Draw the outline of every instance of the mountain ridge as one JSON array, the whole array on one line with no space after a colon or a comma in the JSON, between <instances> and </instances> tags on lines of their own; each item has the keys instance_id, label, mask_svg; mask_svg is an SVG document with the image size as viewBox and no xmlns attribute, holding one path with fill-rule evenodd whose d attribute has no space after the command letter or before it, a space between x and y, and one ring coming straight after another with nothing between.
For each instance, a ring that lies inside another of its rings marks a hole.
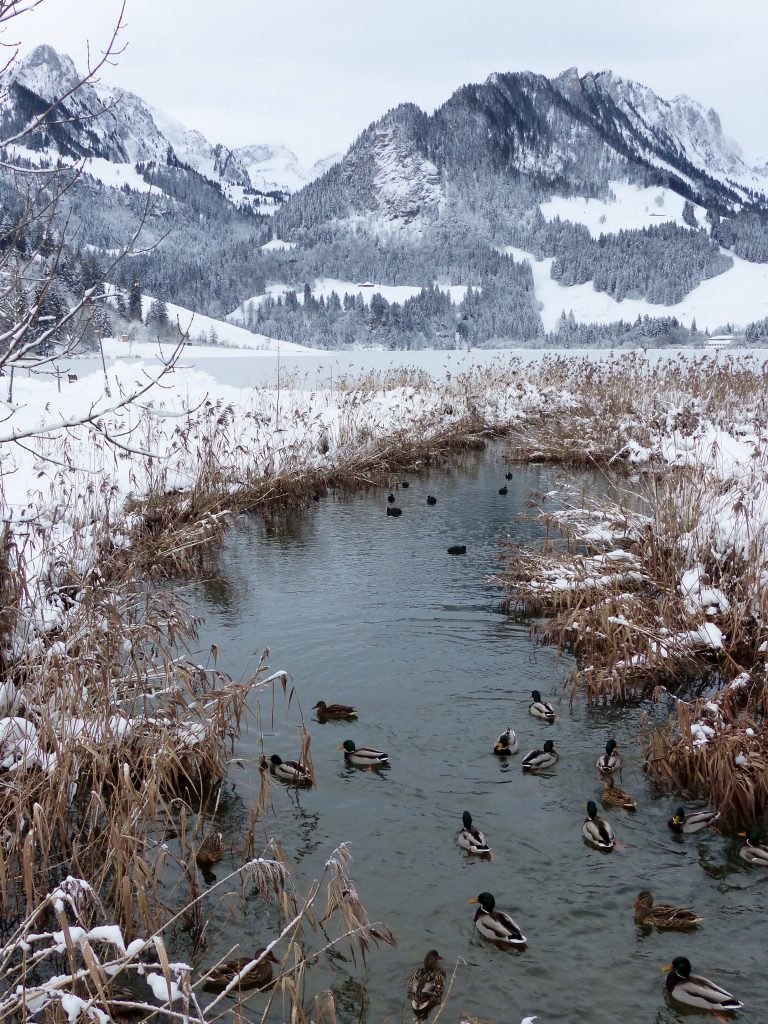
<instances>
[{"instance_id":1,"label":"mountain ridge","mask_svg":"<svg viewBox=\"0 0 768 1024\"><path fill-rule=\"evenodd\" d=\"M24 126L24 116L38 115L49 105L75 89L63 102L69 124L57 124L48 141L60 155L76 159L89 154L113 163L164 162L170 158L187 165L215 184L265 192L272 191L288 194L322 173L328 160L337 159L337 154L319 160L309 167L300 166L297 157L284 147L259 144L249 147L229 147L220 142L211 142L198 130L185 125L176 118L148 102L133 91L115 85L86 82L77 88L82 79L70 57L43 43L22 57L8 72L5 95L0 105L4 123L18 130ZM258 173L254 182L239 152L260 147L273 152L283 150L291 159L282 176L276 166L268 183Z\"/></svg>"}]
</instances>

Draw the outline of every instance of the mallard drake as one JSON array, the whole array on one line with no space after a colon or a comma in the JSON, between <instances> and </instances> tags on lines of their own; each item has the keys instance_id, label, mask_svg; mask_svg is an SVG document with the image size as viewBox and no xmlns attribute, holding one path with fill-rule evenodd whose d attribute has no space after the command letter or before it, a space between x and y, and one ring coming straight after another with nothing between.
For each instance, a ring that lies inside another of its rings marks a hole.
<instances>
[{"instance_id":1,"label":"mallard drake","mask_svg":"<svg viewBox=\"0 0 768 1024\"><path fill-rule=\"evenodd\" d=\"M491 852L484 834L472 824L472 818L469 812L465 810L462 817L463 827L459 832L457 836L457 840L460 847L471 854L484 855L488 856Z\"/></svg>"},{"instance_id":2,"label":"mallard drake","mask_svg":"<svg viewBox=\"0 0 768 1024\"><path fill-rule=\"evenodd\" d=\"M432 1009L442 1000L445 984L445 969L439 965L443 958L435 949L428 951L424 959L423 966L418 968L412 973L408 985L408 997L415 1014L425 1014Z\"/></svg>"},{"instance_id":3,"label":"mallard drake","mask_svg":"<svg viewBox=\"0 0 768 1024\"><path fill-rule=\"evenodd\" d=\"M550 740L546 740L543 746L543 750L534 750L529 752L522 760L521 765L523 771L536 771L552 767L558 761L558 755L554 748L554 741Z\"/></svg>"},{"instance_id":4,"label":"mallard drake","mask_svg":"<svg viewBox=\"0 0 768 1024\"><path fill-rule=\"evenodd\" d=\"M614 806L633 811L637 809L636 801L624 790L616 785L612 776L608 775L604 779L601 799L604 804Z\"/></svg>"},{"instance_id":5,"label":"mallard drake","mask_svg":"<svg viewBox=\"0 0 768 1024\"><path fill-rule=\"evenodd\" d=\"M594 801L589 801L586 806L587 816L583 825L583 837L591 844L601 849L612 849L615 845L615 838L612 828L609 823L597 815L597 807Z\"/></svg>"},{"instance_id":6,"label":"mallard drake","mask_svg":"<svg viewBox=\"0 0 768 1024\"><path fill-rule=\"evenodd\" d=\"M555 718L555 713L550 703L543 701L539 690L533 690L531 695L532 697L532 702L529 706L529 713L534 716L545 720L549 722L554 722Z\"/></svg>"},{"instance_id":7,"label":"mallard drake","mask_svg":"<svg viewBox=\"0 0 768 1024\"><path fill-rule=\"evenodd\" d=\"M635 919L637 924L648 926L654 926L660 930L689 930L694 928L703 920L691 909L679 908L669 904L654 904L652 894L647 891L641 891L634 903Z\"/></svg>"},{"instance_id":8,"label":"mallard drake","mask_svg":"<svg viewBox=\"0 0 768 1024\"><path fill-rule=\"evenodd\" d=\"M479 904L474 919L476 928L483 937L491 941L507 945L523 945L528 941L513 919L503 911L495 910L495 897L487 892L482 892L476 898L469 900L470 904Z\"/></svg>"},{"instance_id":9,"label":"mallard drake","mask_svg":"<svg viewBox=\"0 0 768 1024\"><path fill-rule=\"evenodd\" d=\"M679 807L668 823L669 828L676 833L691 834L699 831L707 827L713 827L715 823L720 817L720 813L712 810L705 810L693 812L687 814L683 807Z\"/></svg>"},{"instance_id":10,"label":"mallard drake","mask_svg":"<svg viewBox=\"0 0 768 1024\"><path fill-rule=\"evenodd\" d=\"M339 720L357 718L357 711L354 707L340 704L334 704L328 705L323 701L319 701L312 707L317 713L318 719L334 719Z\"/></svg>"},{"instance_id":11,"label":"mallard drake","mask_svg":"<svg viewBox=\"0 0 768 1024\"><path fill-rule=\"evenodd\" d=\"M504 733L500 735L493 749L493 753L499 756L508 756L518 753L519 747L515 732L508 726Z\"/></svg>"},{"instance_id":12,"label":"mallard drake","mask_svg":"<svg viewBox=\"0 0 768 1024\"><path fill-rule=\"evenodd\" d=\"M346 740L337 748L344 751L344 759L346 763L363 767L379 767L383 765L388 764L389 760L388 754L372 748L364 747L357 748L353 740Z\"/></svg>"},{"instance_id":13,"label":"mallard drake","mask_svg":"<svg viewBox=\"0 0 768 1024\"><path fill-rule=\"evenodd\" d=\"M739 856L750 864L757 864L768 868L768 846L761 845L759 841L759 833L754 829L747 832L741 832L737 834L746 840L739 850Z\"/></svg>"},{"instance_id":14,"label":"mallard drake","mask_svg":"<svg viewBox=\"0 0 768 1024\"><path fill-rule=\"evenodd\" d=\"M223 856L224 852L223 837L221 832L215 832L208 835L204 839L197 850L195 857L197 865L204 868L211 866L219 861Z\"/></svg>"},{"instance_id":15,"label":"mallard drake","mask_svg":"<svg viewBox=\"0 0 768 1024\"><path fill-rule=\"evenodd\" d=\"M243 958L236 958L223 962L212 969L204 983L204 988L213 991L220 991L227 987L245 966L263 956L265 957L239 980L234 990L241 989L266 988L272 983L273 975L272 965L281 963L274 956L271 951L265 954L265 947L258 948L251 959Z\"/></svg>"},{"instance_id":16,"label":"mallard drake","mask_svg":"<svg viewBox=\"0 0 768 1024\"><path fill-rule=\"evenodd\" d=\"M428 505L433 506L437 504L437 500L435 496L431 495L428 495L426 501Z\"/></svg>"},{"instance_id":17,"label":"mallard drake","mask_svg":"<svg viewBox=\"0 0 768 1024\"><path fill-rule=\"evenodd\" d=\"M609 739L606 744L605 753L597 760L596 765L597 769L603 774L608 775L620 770L622 763L621 755L616 752L618 745L614 739Z\"/></svg>"},{"instance_id":18,"label":"mallard drake","mask_svg":"<svg viewBox=\"0 0 768 1024\"><path fill-rule=\"evenodd\" d=\"M742 1008L744 1004L729 993L704 977L691 975L691 964L686 957L676 957L673 962L662 969L667 974L666 989L672 998L683 1004L712 1011L727 1011L734 1012Z\"/></svg>"},{"instance_id":19,"label":"mallard drake","mask_svg":"<svg viewBox=\"0 0 768 1024\"><path fill-rule=\"evenodd\" d=\"M269 760L269 769L271 774L285 782L298 786L308 786L312 784L311 774L307 768L299 762L294 760L284 761L276 754L272 754Z\"/></svg>"}]
</instances>

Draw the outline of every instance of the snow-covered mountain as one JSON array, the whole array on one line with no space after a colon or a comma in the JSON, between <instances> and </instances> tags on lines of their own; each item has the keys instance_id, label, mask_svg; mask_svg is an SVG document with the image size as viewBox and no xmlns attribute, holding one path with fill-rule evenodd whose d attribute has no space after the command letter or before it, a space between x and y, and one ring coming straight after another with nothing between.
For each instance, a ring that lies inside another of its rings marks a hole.
<instances>
[{"instance_id":1,"label":"snow-covered mountain","mask_svg":"<svg viewBox=\"0 0 768 1024\"><path fill-rule=\"evenodd\" d=\"M0 138L21 134L24 146L15 156L43 165L82 160L86 174L62 200L61 222L71 211L79 244L103 254L140 224L146 248L116 270L116 282L139 280L148 293L215 315L241 305L250 296L267 295L250 313L254 328L277 338L311 344L452 345L458 335L475 345L493 338L536 338L570 310L598 315L620 319L624 310L675 310L716 325L738 315L722 298L735 274L762 296L761 266L768 265L768 174L752 165L723 131L717 113L682 95L666 101L650 88L607 71L581 75L574 67L553 78L529 72L492 74L484 83L463 85L431 114L412 104L401 104L364 129L347 152L305 167L286 146L263 144L229 148L170 118L130 91L104 85L82 85L72 60L42 45L5 72L0 100ZM407 288L408 301L364 303L356 281ZM292 295L320 277L342 282L344 290L302 305ZM15 178L0 167L0 209L17 201ZM434 283L472 285L462 302L439 292ZM52 101L62 99L53 117L44 117ZM43 117L31 136L25 129Z\"/></svg>"},{"instance_id":2,"label":"snow-covered mountain","mask_svg":"<svg viewBox=\"0 0 768 1024\"><path fill-rule=\"evenodd\" d=\"M764 169L749 167L738 145L724 135L717 113L682 95L668 102L647 87L607 72L579 74L575 67L552 79L531 72L493 74L483 83L463 86L430 116L412 104L404 104L390 111L358 136L359 137L336 167L301 191L283 210L279 228L288 239L292 228L364 216L381 224L411 224L417 217L434 220L443 208L455 209L455 199L470 202L476 210L524 183L549 195L604 195L610 181L629 181L640 185L660 184L705 207L727 211L755 201L763 204L768 193L768 177ZM454 207L442 201L452 195Z\"/></svg>"},{"instance_id":3,"label":"snow-covered mountain","mask_svg":"<svg viewBox=\"0 0 768 1024\"><path fill-rule=\"evenodd\" d=\"M221 186L230 198L242 200L243 190L294 192L322 173L338 156L328 158L308 168L300 165L295 155L282 146L249 146L235 151L220 143L210 143L201 132L189 128L134 93L116 86L87 84L75 89L81 78L71 58L43 44L21 59L8 74L0 101L0 123L3 136L8 137L45 111L52 102L65 97L50 125L38 133L33 145L38 149L75 159L89 156L112 164L159 163L176 162L189 166L201 176ZM86 168L98 177L98 164ZM116 180L112 173L105 176L110 185ZM30 148L30 140L25 138L25 147Z\"/></svg>"},{"instance_id":4,"label":"snow-covered mountain","mask_svg":"<svg viewBox=\"0 0 768 1024\"><path fill-rule=\"evenodd\" d=\"M765 191L768 182L764 169L749 167L738 144L724 135L719 116L714 109L707 110L695 100L685 95L679 95L670 100L663 99L647 86L620 77L609 71L579 76L577 69L571 68L554 81L563 94L583 111L610 120L626 143L654 162L654 157L664 162L665 154L672 153L679 159L670 161L670 167L680 170L678 160L684 161L704 174L724 183L749 190Z\"/></svg>"},{"instance_id":5,"label":"snow-covered mountain","mask_svg":"<svg viewBox=\"0 0 768 1024\"><path fill-rule=\"evenodd\" d=\"M295 192L324 173L331 166L342 159L342 154L337 153L317 161L309 167L302 165L295 153L283 145L271 144L258 144L235 148L234 154L242 166L246 169L253 187L263 192L277 191L287 193Z\"/></svg>"}]
</instances>

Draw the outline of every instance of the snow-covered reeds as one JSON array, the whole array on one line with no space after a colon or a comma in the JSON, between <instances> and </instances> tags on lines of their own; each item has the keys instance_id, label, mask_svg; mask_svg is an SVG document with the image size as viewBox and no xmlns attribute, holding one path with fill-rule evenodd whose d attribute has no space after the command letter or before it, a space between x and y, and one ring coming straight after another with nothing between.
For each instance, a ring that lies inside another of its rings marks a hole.
<instances>
[{"instance_id":1,"label":"snow-covered reeds","mask_svg":"<svg viewBox=\"0 0 768 1024\"><path fill-rule=\"evenodd\" d=\"M570 391L579 398L572 407L530 425L514 443L515 456L592 465L601 472L611 498L589 499L573 491L557 508L550 508L550 495L541 496L537 515L552 531L548 542L540 552L509 549L501 579L508 588L506 602L549 615L543 637L572 649L579 659L572 686L594 700L673 694L694 704L676 704L675 725L649 737L649 771L667 786L710 798L730 822L753 821L768 807L762 753L766 735L764 685L768 616L768 397L766 368L751 361L687 360L650 365L637 355L600 363L573 363ZM725 700L712 721L694 698L706 690L705 708L720 700L725 688L746 673L750 681L748 701ZM565 385L563 363L551 363L553 378ZM536 386L544 387L546 366Z\"/></svg>"},{"instance_id":2,"label":"snow-covered reeds","mask_svg":"<svg viewBox=\"0 0 768 1024\"><path fill-rule=\"evenodd\" d=\"M349 875L350 855L343 844L331 852L320 878L313 881L303 898L292 889L289 871L273 850L247 861L202 892L153 931L129 938L124 927L111 921L108 907L84 879L71 875L52 887L0 945L0 1020L94 1021L105 1024L112 1020L135 1019L211 1024L226 1015L240 1020L250 998L259 998L262 1021L278 1016L305 1024L312 1020L335 1020L333 995L328 991L307 995L306 968L320 957L342 946L362 954L380 941L395 946L395 939L384 924L370 922ZM246 949L236 945L204 964L198 954L190 961L173 956L174 927L189 921L196 909L202 919L215 913L215 904L225 894L238 894L243 902L253 894L278 906L282 919L273 932ZM317 906L324 890L326 894L326 911L320 919Z\"/></svg>"}]
</instances>

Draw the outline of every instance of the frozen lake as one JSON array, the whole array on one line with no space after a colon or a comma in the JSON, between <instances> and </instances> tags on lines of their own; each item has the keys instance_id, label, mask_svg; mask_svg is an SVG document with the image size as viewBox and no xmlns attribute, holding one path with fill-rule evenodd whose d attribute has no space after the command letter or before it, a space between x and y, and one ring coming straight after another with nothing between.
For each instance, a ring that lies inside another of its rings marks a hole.
<instances>
[{"instance_id":1,"label":"frozen lake","mask_svg":"<svg viewBox=\"0 0 768 1024\"><path fill-rule=\"evenodd\" d=\"M496 363L502 366L518 359L526 363L538 361L548 355L576 358L583 357L600 360L622 350L599 349L545 350L541 349L380 351L376 350L336 351L319 351L315 353L288 354L208 347L188 346L183 353L181 365L195 367L209 374L220 384L246 389L256 387L290 386L311 390L333 385L340 377L375 372L381 373L407 367L425 371L436 379ZM750 358L765 360L768 356L767 349L734 349L726 351L664 348L644 350L649 359L705 358L709 359ZM107 365L117 362L155 361L156 345L133 345L130 355L106 358ZM101 370L101 360L96 356L79 358L62 367L81 376Z\"/></svg>"}]
</instances>

